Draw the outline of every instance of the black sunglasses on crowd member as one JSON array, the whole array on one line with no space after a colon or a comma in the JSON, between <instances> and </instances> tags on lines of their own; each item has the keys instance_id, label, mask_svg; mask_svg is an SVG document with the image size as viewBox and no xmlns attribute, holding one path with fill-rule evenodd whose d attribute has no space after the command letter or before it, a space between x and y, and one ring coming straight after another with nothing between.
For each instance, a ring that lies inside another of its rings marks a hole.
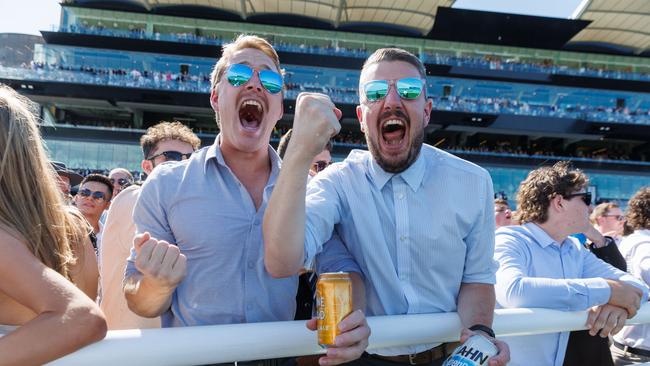
<instances>
[{"instance_id":1,"label":"black sunglasses on crowd member","mask_svg":"<svg viewBox=\"0 0 650 366\"><path fill-rule=\"evenodd\" d=\"M152 161L155 159L160 156L164 156L167 162L168 161L180 161L185 160L190 158L193 153L194 152L187 153L183 153L176 151L165 151L150 157L146 159Z\"/></svg>"},{"instance_id":2,"label":"black sunglasses on crowd member","mask_svg":"<svg viewBox=\"0 0 650 366\"><path fill-rule=\"evenodd\" d=\"M330 161L325 161L321 160L314 163L312 165L313 168L317 173L322 171L334 162Z\"/></svg>"},{"instance_id":3,"label":"black sunglasses on crowd member","mask_svg":"<svg viewBox=\"0 0 650 366\"><path fill-rule=\"evenodd\" d=\"M576 193L570 194L565 196L566 199L569 199L575 197L580 196L583 201L587 206L591 205L592 200L592 196L591 192L579 192L581 193Z\"/></svg>"},{"instance_id":4,"label":"black sunglasses on crowd member","mask_svg":"<svg viewBox=\"0 0 650 366\"><path fill-rule=\"evenodd\" d=\"M104 192L98 191L92 191L86 188L79 190L78 193L81 197L91 197L94 201L99 202L103 200L106 201L106 195Z\"/></svg>"},{"instance_id":5,"label":"black sunglasses on crowd member","mask_svg":"<svg viewBox=\"0 0 650 366\"><path fill-rule=\"evenodd\" d=\"M124 188L124 187L129 185L133 183L133 182L125 178L120 178L117 180L117 182L120 186ZM114 185L116 182L116 180L113 178L109 178L110 182Z\"/></svg>"}]
</instances>

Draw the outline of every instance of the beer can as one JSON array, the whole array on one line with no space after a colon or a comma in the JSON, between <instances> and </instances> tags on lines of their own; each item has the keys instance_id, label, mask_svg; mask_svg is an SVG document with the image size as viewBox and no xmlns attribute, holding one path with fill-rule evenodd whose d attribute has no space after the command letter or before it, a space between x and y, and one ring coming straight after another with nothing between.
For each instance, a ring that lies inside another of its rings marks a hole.
<instances>
[{"instance_id":1,"label":"beer can","mask_svg":"<svg viewBox=\"0 0 650 366\"><path fill-rule=\"evenodd\" d=\"M488 360L498 353L497 347L488 339L482 335L476 334L467 339L467 341L456 348L443 364L443 366L484 366L488 364Z\"/></svg>"},{"instance_id":2,"label":"beer can","mask_svg":"<svg viewBox=\"0 0 650 366\"><path fill-rule=\"evenodd\" d=\"M317 320L318 342L320 346L326 348L334 345L336 336L340 334L338 327L340 321L352 312L353 307L352 298L352 285L350 275L344 272L338 272L336 273L324 273L320 275L316 287L316 308L315 308Z\"/></svg>"}]
</instances>

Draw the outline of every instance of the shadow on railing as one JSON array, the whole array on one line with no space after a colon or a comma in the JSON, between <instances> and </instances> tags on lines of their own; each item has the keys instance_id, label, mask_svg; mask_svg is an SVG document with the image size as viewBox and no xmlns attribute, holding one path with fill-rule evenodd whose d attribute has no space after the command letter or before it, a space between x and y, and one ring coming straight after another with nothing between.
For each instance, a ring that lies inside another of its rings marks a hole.
<instances>
[{"instance_id":1,"label":"shadow on railing","mask_svg":"<svg viewBox=\"0 0 650 366\"><path fill-rule=\"evenodd\" d=\"M305 328L304 321L239 324L176 328L110 331L105 339L49 364L58 366L89 365L101 366L152 365L190 365L220 363L284 357L321 353L325 352L317 344L316 335ZM458 340L461 323L456 313L439 313L373 317L367 318L372 331L369 349L418 344L453 341ZM587 311L567 312L545 309L497 309L495 313L494 328L498 336L517 336L585 329ZM650 323L650 304L645 304L628 324Z\"/></svg>"}]
</instances>

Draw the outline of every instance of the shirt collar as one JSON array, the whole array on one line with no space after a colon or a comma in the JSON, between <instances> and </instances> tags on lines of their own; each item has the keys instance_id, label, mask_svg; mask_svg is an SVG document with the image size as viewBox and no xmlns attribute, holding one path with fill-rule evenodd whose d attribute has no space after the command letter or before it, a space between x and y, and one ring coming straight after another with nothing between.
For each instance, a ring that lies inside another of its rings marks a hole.
<instances>
[{"instance_id":1,"label":"shirt collar","mask_svg":"<svg viewBox=\"0 0 650 366\"><path fill-rule=\"evenodd\" d=\"M210 160L216 159L217 164L227 167L223 156L220 148L221 134L218 134L213 144L207 149L206 157L203 168L205 173L207 172L207 168ZM281 164L281 160L278 155L276 151L269 144L268 149L269 155L271 162L271 173L269 181L274 184L276 178L279 173L280 168Z\"/></svg>"},{"instance_id":2,"label":"shirt collar","mask_svg":"<svg viewBox=\"0 0 650 366\"><path fill-rule=\"evenodd\" d=\"M522 225L526 228L528 232L532 235L535 240L535 242L539 244L543 249L554 243L556 243L554 239L549 236L544 230L535 223L530 222ZM561 243L557 243L558 245Z\"/></svg>"},{"instance_id":3,"label":"shirt collar","mask_svg":"<svg viewBox=\"0 0 650 366\"><path fill-rule=\"evenodd\" d=\"M393 176L397 175L401 176L414 192L420 187L424 177L425 169L425 159L422 157L423 153L423 149L421 149L416 161L404 171L398 174L390 173L383 170L372 156L372 154L368 153L369 159L369 172L371 180L380 191L385 185Z\"/></svg>"}]
</instances>

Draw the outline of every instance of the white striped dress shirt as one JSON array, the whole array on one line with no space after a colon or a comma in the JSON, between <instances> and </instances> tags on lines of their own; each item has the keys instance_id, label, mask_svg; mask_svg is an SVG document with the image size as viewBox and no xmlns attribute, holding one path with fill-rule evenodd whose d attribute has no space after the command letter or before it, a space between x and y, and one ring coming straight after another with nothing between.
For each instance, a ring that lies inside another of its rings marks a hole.
<instances>
[{"instance_id":1,"label":"white striped dress shirt","mask_svg":"<svg viewBox=\"0 0 650 366\"><path fill-rule=\"evenodd\" d=\"M456 311L456 300L461 283L495 283L496 264L493 260L495 225L493 207L493 190L490 176L483 168L428 145L423 145L418 159L404 172L397 174L388 173L381 169L367 151L353 150L345 161L330 166L309 182L307 189L305 259L308 264L336 230L365 275L367 306L367 316L451 312ZM411 354L431 348L435 344L426 344L373 351L383 355Z\"/></svg>"}]
</instances>

